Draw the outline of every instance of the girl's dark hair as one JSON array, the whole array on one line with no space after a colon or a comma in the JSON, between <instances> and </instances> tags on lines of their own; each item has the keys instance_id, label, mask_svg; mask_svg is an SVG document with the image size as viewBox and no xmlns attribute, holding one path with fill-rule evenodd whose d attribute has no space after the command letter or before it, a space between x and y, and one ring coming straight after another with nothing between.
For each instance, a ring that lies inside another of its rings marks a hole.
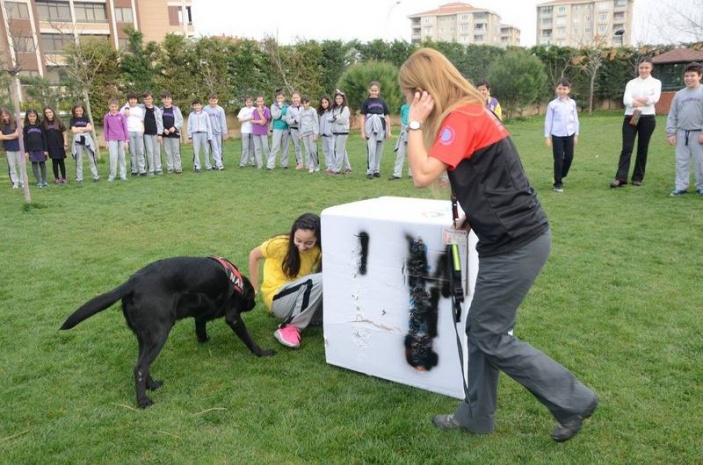
<instances>
[{"instance_id":1,"label":"girl's dark hair","mask_svg":"<svg viewBox=\"0 0 703 465\"><path fill-rule=\"evenodd\" d=\"M485 86L487 90L490 90L491 87L488 81L484 79L479 81L478 82L476 85L477 88L481 86Z\"/></svg>"},{"instance_id":2,"label":"girl's dark hair","mask_svg":"<svg viewBox=\"0 0 703 465\"><path fill-rule=\"evenodd\" d=\"M45 106L42 113L43 117L41 125L44 130L47 130L49 125L53 125L55 122L58 126L58 130L62 132L66 130L66 128L63 122L55 110L49 106ZM46 116L46 110L51 110L53 114L53 121L49 122Z\"/></svg>"},{"instance_id":3,"label":"girl's dark hair","mask_svg":"<svg viewBox=\"0 0 703 465\"><path fill-rule=\"evenodd\" d=\"M78 102L73 105L71 109L71 113L72 117L76 118L75 110L80 107L83 111L83 117L87 117L87 111L85 106L82 102Z\"/></svg>"},{"instance_id":4,"label":"girl's dark hair","mask_svg":"<svg viewBox=\"0 0 703 465\"><path fill-rule=\"evenodd\" d=\"M9 128L14 129L16 128L16 123L15 119L10 111L6 108L2 107L1 109L0 107L0 128L4 128L5 127L5 123L3 120L2 115L7 114L9 117L9 122L8 124Z\"/></svg>"},{"instance_id":5,"label":"girl's dark hair","mask_svg":"<svg viewBox=\"0 0 703 465\"><path fill-rule=\"evenodd\" d=\"M332 104L332 108L343 108L348 105L347 100L347 98L344 92L339 89L336 89L333 98ZM341 105L337 105L336 100L337 95L342 96L343 100L343 102Z\"/></svg>"},{"instance_id":6,"label":"girl's dark hair","mask_svg":"<svg viewBox=\"0 0 703 465\"><path fill-rule=\"evenodd\" d=\"M572 87L571 83L568 79L564 78L558 80L555 87L559 86L571 88Z\"/></svg>"},{"instance_id":7,"label":"girl's dark hair","mask_svg":"<svg viewBox=\"0 0 703 465\"><path fill-rule=\"evenodd\" d=\"M292 278L298 275L301 263L299 251L294 242L294 236L296 231L300 229L313 231L317 241L317 246L321 249L322 245L321 240L321 234L320 219L318 215L313 213L305 213L296 219L292 226L288 240L288 250L283 262L282 267L285 275Z\"/></svg>"},{"instance_id":8,"label":"girl's dark hair","mask_svg":"<svg viewBox=\"0 0 703 465\"><path fill-rule=\"evenodd\" d=\"M27 126L30 124L29 121L29 115L32 114L36 115L37 118L36 123L37 125L41 125L42 121L42 119L36 110L32 109L28 109L25 114L24 125Z\"/></svg>"},{"instance_id":9,"label":"girl's dark hair","mask_svg":"<svg viewBox=\"0 0 703 465\"><path fill-rule=\"evenodd\" d=\"M317 110L318 116L322 116L326 110L322 107L322 101L325 100L328 102L328 109L331 110L333 103L329 96L327 95L323 95L320 99L319 106L318 104Z\"/></svg>"}]
</instances>

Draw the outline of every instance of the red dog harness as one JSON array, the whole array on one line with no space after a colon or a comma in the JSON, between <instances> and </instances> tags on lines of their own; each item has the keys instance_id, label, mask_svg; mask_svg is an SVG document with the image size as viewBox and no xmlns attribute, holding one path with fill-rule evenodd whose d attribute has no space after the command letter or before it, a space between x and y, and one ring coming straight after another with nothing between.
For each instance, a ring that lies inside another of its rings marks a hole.
<instances>
[{"instance_id":1,"label":"red dog harness","mask_svg":"<svg viewBox=\"0 0 703 465\"><path fill-rule=\"evenodd\" d=\"M221 257L213 256L209 257L215 260L222 265L226 272L229 279L232 283L234 290L241 294L244 293L243 289L244 281L241 274L235 265L234 265L229 261Z\"/></svg>"}]
</instances>

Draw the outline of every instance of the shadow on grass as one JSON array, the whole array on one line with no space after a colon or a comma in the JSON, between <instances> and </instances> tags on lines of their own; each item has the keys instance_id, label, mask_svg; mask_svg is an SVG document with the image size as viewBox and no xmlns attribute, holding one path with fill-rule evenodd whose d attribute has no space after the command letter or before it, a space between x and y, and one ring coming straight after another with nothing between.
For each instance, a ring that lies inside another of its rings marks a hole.
<instances>
[{"instance_id":1,"label":"shadow on grass","mask_svg":"<svg viewBox=\"0 0 703 465\"><path fill-rule=\"evenodd\" d=\"M27 202L29 203L24 203L22 206L22 211L25 212L30 212L35 209L43 209L48 207L46 205L34 202Z\"/></svg>"}]
</instances>

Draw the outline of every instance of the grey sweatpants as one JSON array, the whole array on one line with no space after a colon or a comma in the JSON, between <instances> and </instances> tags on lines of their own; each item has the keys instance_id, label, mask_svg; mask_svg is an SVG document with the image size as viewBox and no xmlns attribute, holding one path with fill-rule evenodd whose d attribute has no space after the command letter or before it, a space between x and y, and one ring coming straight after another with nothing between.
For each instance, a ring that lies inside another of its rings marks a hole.
<instances>
[{"instance_id":1,"label":"grey sweatpants","mask_svg":"<svg viewBox=\"0 0 703 465\"><path fill-rule=\"evenodd\" d=\"M283 320L281 326L289 325L293 325L300 330L305 329L310 323L322 307L322 273L316 273L305 276L282 287L274 297L271 310L273 315Z\"/></svg>"},{"instance_id":2,"label":"grey sweatpants","mask_svg":"<svg viewBox=\"0 0 703 465\"><path fill-rule=\"evenodd\" d=\"M274 129L272 133L272 143L270 153L266 164L268 169L274 169L275 167L276 158L279 152L281 153L280 160L280 167L288 167L289 151L289 129Z\"/></svg>"},{"instance_id":3,"label":"grey sweatpants","mask_svg":"<svg viewBox=\"0 0 703 465\"><path fill-rule=\"evenodd\" d=\"M131 167L131 174L141 174L146 173L144 153L144 144L143 133L130 131L129 134L129 147Z\"/></svg>"},{"instance_id":4,"label":"grey sweatpants","mask_svg":"<svg viewBox=\"0 0 703 465\"><path fill-rule=\"evenodd\" d=\"M367 143L367 175L370 174L379 173L383 152L385 137L385 132L381 132L376 134L367 134L368 138Z\"/></svg>"},{"instance_id":5,"label":"grey sweatpants","mask_svg":"<svg viewBox=\"0 0 703 465\"><path fill-rule=\"evenodd\" d=\"M675 156L676 160L675 167L676 167L675 186L677 190L685 190L689 187L690 177L690 168L691 160L693 160L696 180L696 190L703 190L703 145L699 143L698 138L702 131L691 131L677 130L676 135L676 141Z\"/></svg>"},{"instance_id":6,"label":"grey sweatpants","mask_svg":"<svg viewBox=\"0 0 703 465\"><path fill-rule=\"evenodd\" d=\"M196 132L192 134L193 152L193 159L194 169L199 170L201 169L200 154L201 149L204 153L205 168L209 170L213 167L210 162L210 146L207 132Z\"/></svg>"},{"instance_id":7,"label":"grey sweatpants","mask_svg":"<svg viewBox=\"0 0 703 465\"><path fill-rule=\"evenodd\" d=\"M158 139L159 135L152 135L144 134L144 141L147 165L147 170L149 174L155 174L153 173L162 174L162 168L160 144Z\"/></svg>"},{"instance_id":8,"label":"grey sweatpants","mask_svg":"<svg viewBox=\"0 0 703 465\"><path fill-rule=\"evenodd\" d=\"M565 368L542 352L513 336L512 331L516 321L517 310L543 266L548 256L551 244L551 232L547 232L529 243L514 251L495 256L479 258L479 267L475 290L468 314L466 326L468 357L468 395L454 413L455 419L472 433L488 433L495 429L495 415L499 373L502 371L526 388L545 406L560 423L572 420L587 409L595 399L595 393L581 383Z\"/></svg>"},{"instance_id":9,"label":"grey sweatpants","mask_svg":"<svg viewBox=\"0 0 703 465\"><path fill-rule=\"evenodd\" d=\"M162 139L166 156L167 171L170 173L174 172L178 173L182 172L182 163L180 151L180 137L163 137Z\"/></svg>"}]
</instances>

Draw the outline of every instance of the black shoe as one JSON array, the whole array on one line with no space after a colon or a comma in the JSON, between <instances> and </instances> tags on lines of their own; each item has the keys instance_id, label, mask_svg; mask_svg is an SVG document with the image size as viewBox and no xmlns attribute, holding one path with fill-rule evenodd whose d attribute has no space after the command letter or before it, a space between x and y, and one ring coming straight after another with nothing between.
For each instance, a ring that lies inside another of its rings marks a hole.
<instances>
[{"instance_id":1,"label":"black shoe","mask_svg":"<svg viewBox=\"0 0 703 465\"><path fill-rule=\"evenodd\" d=\"M592 416L598 405L598 398L596 397L592 404L580 415L573 420L563 423L558 423L553 430L551 434L552 439L558 442L563 442L568 440L575 436L581 429L583 421L584 420Z\"/></svg>"},{"instance_id":2,"label":"black shoe","mask_svg":"<svg viewBox=\"0 0 703 465\"><path fill-rule=\"evenodd\" d=\"M373 175L373 177L380 178L381 176L380 172L374 172Z\"/></svg>"},{"instance_id":3,"label":"black shoe","mask_svg":"<svg viewBox=\"0 0 703 465\"><path fill-rule=\"evenodd\" d=\"M462 428L462 425L455 419L454 414L441 414L433 417L432 422L436 428L445 430L458 429Z\"/></svg>"},{"instance_id":4,"label":"black shoe","mask_svg":"<svg viewBox=\"0 0 703 465\"><path fill-rule=\"evenodd\" d=\"M402 178L398 176L397 176L392 176L388 179L391 181L398 180Z\"/></svg>"},{"instance_id":5,"label":"black shoe","mask_svg":"<svg viewBox=\"0 0 703 465\"><path fill-rule=\"evenodd\" d=\"M367 174L367 179L373 179L374 175L373 177L373 174Z\"/></svg>"},{"instance_id":6,"label":"black shoe","mask_svg":"<svg viewBox=\"0 0 703 465\"><path fill-rule=\"evenodd\" d=\"M612 182L611 182L610 186L611 188L615 188L622 187L627 184L625 181L617 180L617 179Z\"/></svg>"},{"instance_id":7,"label":"black shoe","mask_svg":"<svg viewBox=\"0 0 703 465\"><path fill-rule=\"evenodd\" d=\"M633 180L632 183L632 185L638 187L642 186L642 181L640 180Z\"/></svg>"}]
</instances>

